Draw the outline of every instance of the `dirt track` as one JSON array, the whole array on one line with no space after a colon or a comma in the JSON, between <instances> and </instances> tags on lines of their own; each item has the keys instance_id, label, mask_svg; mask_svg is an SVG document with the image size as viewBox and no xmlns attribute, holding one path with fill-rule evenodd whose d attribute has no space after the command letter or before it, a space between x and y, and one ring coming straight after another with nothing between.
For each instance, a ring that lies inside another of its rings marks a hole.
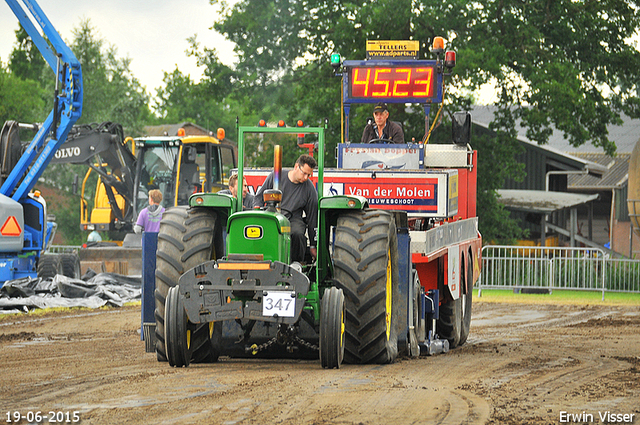
<instances>
[{"instance_id":1,"label":"dirt track","mask_svg":"<svg viewBox=\"0 0 640 425\"><path fill-rule=\"evenodd\" d=\"M391 365L345 365L339 370L322 370L319 361L278 361L221 359L220 363L175 369L156 361L154 354L145 353L139 334L140 307L131 307L95 312L50 313L43 316L10 316L0 320L0 422L8 420L7 414L41 411L47 421L51 413L78 411L81 424L467 424L557 424L569 414L592 414L592 423L602 423L598 415L606 413L634 415L632 423L640 424L640 307L625 307L500 304L475 302L471 334L467 345L441 356L401 360Z\"/></svg>"}]
</instances>

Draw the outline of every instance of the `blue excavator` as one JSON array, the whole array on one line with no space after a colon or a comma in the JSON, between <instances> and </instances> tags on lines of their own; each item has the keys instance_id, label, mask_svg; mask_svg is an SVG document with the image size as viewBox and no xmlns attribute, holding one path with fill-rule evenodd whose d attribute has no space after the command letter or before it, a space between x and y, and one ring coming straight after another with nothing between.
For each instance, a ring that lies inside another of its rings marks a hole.
<instances>
[{"instance_id":1,"label":"blue excavator","mask_svg":"<svg viewBox=\"0 0 640 425\"><path fill-rule=\"evenodd\" d=\"M25 149L20 145L19 130L22 125L14 121L7 121L2 128L0 135L0 288L6 281L23 278L35 278L60 271L64 261L71 261L70 267L80 267L77 258L44 254L56 228L55 222L48 220L46 202L34 186L82 113L83 85L81 66L71 49L67 46L35 0L5 0L37 47L55 75L55 85L52 110L44 122L39 126L36 135Z\"/></svg>"}]
</instances>

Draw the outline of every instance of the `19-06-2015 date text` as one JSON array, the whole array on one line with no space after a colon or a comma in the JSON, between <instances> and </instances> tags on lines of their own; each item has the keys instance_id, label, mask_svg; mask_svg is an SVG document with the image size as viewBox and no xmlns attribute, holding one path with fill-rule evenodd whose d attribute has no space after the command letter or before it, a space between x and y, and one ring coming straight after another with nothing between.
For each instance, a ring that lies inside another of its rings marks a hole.
<instances>
[{"instance_id":1,"label":"19-06-2015 date text","mask_svg":"<svg viewBox=\"0 0 640 425\"><path fill-rule=\"evenodd\" d=\"M24 412L16 411L6 411L6 418L5 423L19 423L23 421L30 423L44 424L59 423L77 423L81 421L80 412L76 411L28 411Z\"/></svg>"}]
</instances>

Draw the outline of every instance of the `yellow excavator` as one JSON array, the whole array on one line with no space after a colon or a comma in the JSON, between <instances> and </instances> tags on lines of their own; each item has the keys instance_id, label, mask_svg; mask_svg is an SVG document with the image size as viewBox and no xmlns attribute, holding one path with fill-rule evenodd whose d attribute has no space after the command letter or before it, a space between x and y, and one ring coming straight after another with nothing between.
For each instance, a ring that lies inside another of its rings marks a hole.
<instances>
[{"instance_id":1,"label":"yellow excavator","mask_svg":"<svg viewBox=\"0 0 640 425\"><path fill-rule=\"evenodd\" d=\"M133 138L125 137L121 124L106 122L105 123L73 127L66 141L59 149L50 163L55 164L71 163L88 165L88 170L81 185L81 230L108 232L112 241L121 241L127 233L131 233L139 212L148 205L148 191L159 188L163 195L162 206L167 207L187 204L189 196L196 192L216 192L227 187L231 169L236 168L236 154L233 146L225 142L224 130L219 129L216 138L212 135L186 135L184 129L180 129L177 135ZM92 173L97 173L98 179L91 210L85 196Z\"/></svg>"}]
</instances>

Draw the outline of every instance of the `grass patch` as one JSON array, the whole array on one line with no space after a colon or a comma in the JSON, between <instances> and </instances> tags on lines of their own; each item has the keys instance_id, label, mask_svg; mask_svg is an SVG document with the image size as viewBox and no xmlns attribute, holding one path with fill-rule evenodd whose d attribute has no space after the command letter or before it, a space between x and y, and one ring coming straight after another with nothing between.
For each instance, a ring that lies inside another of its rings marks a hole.
<instances>
[{"instance_id":1,"label":"grass patch","mask_svg":"<svg viewBox=\"0 0 640 425\"><path fill-rule=\"evenodd\" d=\"M121 308L107 305L95 309L87 307L53 307L44 309L36 308L29 310L29 312L11 313L3 314L0 310L0 322L13 319L11 318L30 316L28 317L55 316L59 316L71 313L101 311L115 310ZM132 307L141 306L141 300L126 302L122 307Z\"/></svg>"},{"instance_id":2,"label":"grass patch","mask_svg":"<svg viewBox=\"0 0 640 425\"><path fill-rule=\"evenodd\" d=\"M475 300L489 303L494 302L533 304L563 304L586 305L621 305L640 306L640 293L605 292L605 301L602 301L602 291L555 290L550 294L515 294L513 290L493 289L482 289L482 296L478 299L478 290L474 288L474 296Z\"/></svg>"},{"instance_id":3,"label":"grass patch","mask_svg":"<svg viewBox=\"0 0 640 425\"><path fill-rule=\"evenodd\" d=\"M27 315L31 317L38 317L48 315L62 315L67 313L85 311L90 311L95 310L87 307L86 307L54 307L46 309L34 308L28 312L10 313L4 314L0 313L0 322L13 318L20 317Z\"/></svg>"}]
</instances>

